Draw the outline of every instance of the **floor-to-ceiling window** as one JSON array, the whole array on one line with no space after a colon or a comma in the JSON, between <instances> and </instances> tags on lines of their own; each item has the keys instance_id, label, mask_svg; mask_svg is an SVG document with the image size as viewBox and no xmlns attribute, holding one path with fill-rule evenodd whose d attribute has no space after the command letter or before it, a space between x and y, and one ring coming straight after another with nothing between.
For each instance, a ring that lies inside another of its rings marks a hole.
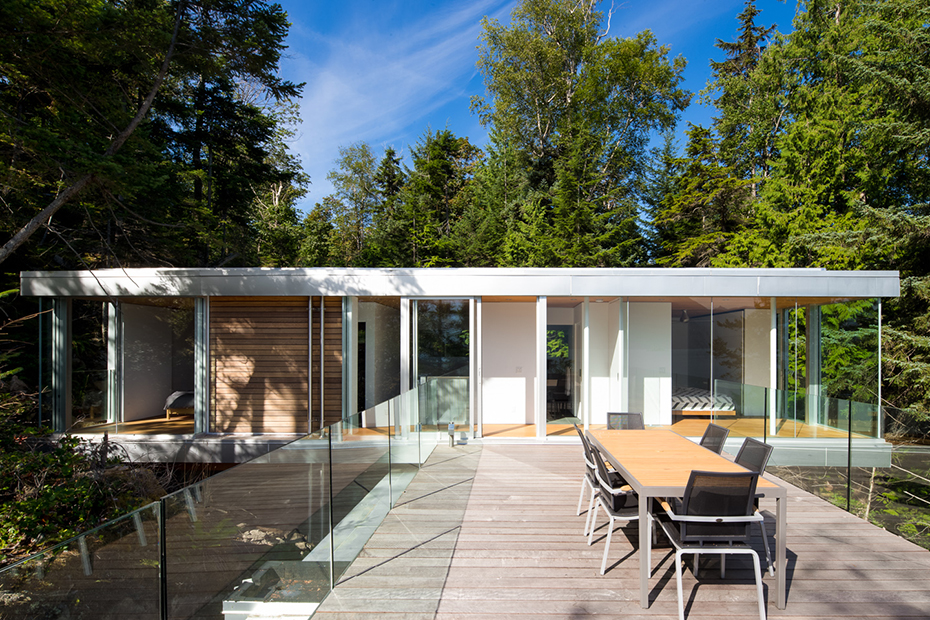
<instances>
[{"instance_id":1,"label":"floor-to-ceiling window","mask_svg":"<svg viewBox=\"0 0 930 620\"><path fill-rule=\"evenodd\" d=\"M420 421L427 427L445 428L450 423L454 424L457 430L468 430L469 394L470 305L468 300L456 299L417 299L415 303L415 349L412 358L415 364L414 376L421 396Z\"/></svg>"}]
</instances>

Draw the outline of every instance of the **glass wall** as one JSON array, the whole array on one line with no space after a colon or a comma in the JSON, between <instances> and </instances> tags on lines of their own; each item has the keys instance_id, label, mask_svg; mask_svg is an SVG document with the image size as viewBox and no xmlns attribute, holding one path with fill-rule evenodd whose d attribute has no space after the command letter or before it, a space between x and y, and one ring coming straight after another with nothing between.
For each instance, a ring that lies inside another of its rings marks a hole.
<instances>
[{"instance_id":1,"label":"glass wall","mask_svg":"<svg viewBox=\"0 0 930 620\"><path fill-rule=\"evenodd\" d=\"M357 410L365 413L362 425L369 428L387 428L387 412L375 406L400 394L401 349L400 299L395 297L388 298L376 297L359 297L357 327L358 333L356 362L357 368L357 391L358 397Z\"/></svg>"},{"instance_id":2,"label":"glass wall","mask_svg":"<svg viewBox=\"0 0 930 620\"><path fill-rule=\"evenodd\" d=\"M83 431L102 426L115 419L115 412L107 411L108 395L108 302L101 300L76 299L72 302L71 313L71 401L72 429Z\"/></svg>"},{"instance_id":3,"label":"glass wall","mask_svg":"<svg viewBox=\"0 0 930 620\"><path fill-rule=\"evenodd\" d=\"M469 375L470 313L468 300L437 300L421 299L416 301L415 332L415 374L417 385L421 387L421 398L434 399L434 405L427 408L433 414L422 421L423 425L447 428L452 423L456 430L469 432Z\"/></svg>"}]
</instances>

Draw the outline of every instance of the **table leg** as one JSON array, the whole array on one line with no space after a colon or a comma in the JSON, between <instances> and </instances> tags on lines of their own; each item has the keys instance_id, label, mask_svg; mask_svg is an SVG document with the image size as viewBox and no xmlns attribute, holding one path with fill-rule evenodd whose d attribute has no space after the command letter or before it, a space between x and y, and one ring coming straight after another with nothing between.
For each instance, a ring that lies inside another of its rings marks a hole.
<instances>
[{"instance_id":1,"label":"table leg","mask_svg":"<svg viewBox=\"0 0 930 620\"><path fill-rule=\"evenodd\" d=\"M785 496L776 498L776 569L777 585L776 604L778 609L785 609L786 605L786 575L787 571L786 552L787 497L787 493Z\"/></svg>"},{"instance_id":2,"label":"table leg","mask_svg":"<svg viewBox=\"0 0 930 620\"><path fill-rule=\"evenodd\" d=\"M649 497L642 493L638 496L639 502L638 508L639 516L640 576L640 598L641 607L645 609L649 609L649 581L651 570L651 534L649 530L649 518L648 514L649 502Z\"/></svg>"}]
</instances>

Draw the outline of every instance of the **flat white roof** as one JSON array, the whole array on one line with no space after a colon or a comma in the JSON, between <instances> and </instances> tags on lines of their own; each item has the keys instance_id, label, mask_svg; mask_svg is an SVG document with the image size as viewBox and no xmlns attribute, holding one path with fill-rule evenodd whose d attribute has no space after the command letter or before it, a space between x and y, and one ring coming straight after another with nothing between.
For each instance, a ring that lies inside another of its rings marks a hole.
<instances>
[{"instance_id":1,"label":"flat white roof","mask_svg":"<svg viewBox=\"0 0 930 620\"><path fill-rule=\"evenodd\" d=\"M420 297L527 296L579 297L586 296L673 297L778 297L858 298L897 297L900 291L898 271L829 271L821 269L747 269L647 268L610 269L588 268L442 268L426 269L296 268L146 268L85 271L29 271L21 273L21 293L25 296L102 297L301 296L397 296Z\"/></svg>"}]
</instances>

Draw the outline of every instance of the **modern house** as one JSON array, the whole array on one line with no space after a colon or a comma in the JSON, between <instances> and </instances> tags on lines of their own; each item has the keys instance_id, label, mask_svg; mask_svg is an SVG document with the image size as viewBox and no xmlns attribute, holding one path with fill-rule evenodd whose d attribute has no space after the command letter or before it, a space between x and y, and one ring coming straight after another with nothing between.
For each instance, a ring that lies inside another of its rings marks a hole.
<instances>
[{"instance_id":1,"label":"modern house","mask_svg":"<svg viewBox=\"0 0 930 620\"><path fill-rule=\"evenodd\" d=\"M699 436L709 421L730 427L732 436L759 436L778 446L772 463L831 465L855 441L858 464L881 466L891 458L882 436L880 361L881 300L899 295L899 273L807 269L129 269L21 273L21 294L39 298L47 317L48 351L41 363L51 389L50 415L55 428L134 435L155 458L239 460L264 443L286 439L359 414L362 427L381 428L387 424L377 405L415 388L431 413L418 421L444 432L449 422L471 439L557 441L573 437L573 422L590 429L605 426L608 411L642 411L647 425L669 426L685 435Z\"/></svg>"}]
</instances>

